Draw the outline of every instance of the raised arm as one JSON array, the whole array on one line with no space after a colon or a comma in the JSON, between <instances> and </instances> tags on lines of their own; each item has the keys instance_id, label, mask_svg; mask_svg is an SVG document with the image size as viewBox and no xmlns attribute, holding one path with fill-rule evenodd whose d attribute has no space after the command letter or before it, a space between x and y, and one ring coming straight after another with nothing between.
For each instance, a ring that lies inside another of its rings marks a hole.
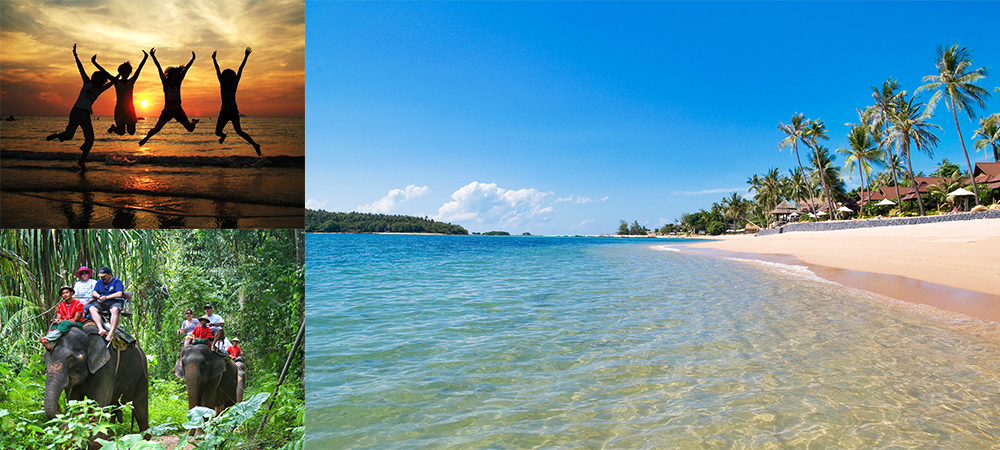
<instances>
[{"instance_id":1,"label":"raised arm","mask_svg":"<svg viewBox=\"0 0 1000 450\"><path fill-rule=\"evenodd\" d=\"M102 67L97 61L97 54L93 55L91 61L98 70L103 73L107 76L109 80L113 80L117 79L117 76L113 76Z\"/></svg>"},{"instance_id":2,"label":"raised arm","mask_svg":"<svg viewBox=\"0 0 1000 450\"><path fill-rule=\"evenodd\" d=\"M222 78L221 77L221 71L217 61L217 51L212 52L212 57L215 69L217 73L217 77L221 83Z\"/></svg>"},{"instance_id":3,"label":"raised arm","mask_svg":"<svg viewBox=\"0 0 1000 450\"><path fill-rule=\"evenodd\" d=\"M74 44L73 49L73 54L80 74L82 78L84 83L90 82L90 80L86 73L84 68L78 56L77 51L77 44Z\"/></svg>"},{"instance_id":4,"label":"raised arm","mask_svg":"<svg viewBox=\"0 0 1000 450\"><path fill-rule=\"evenodd\" d=\"M132 79L133 81L137 79L144 65L148 58L149 54L144 50L143 49L144 56L134 73Z\"/></svg>"},{"instance_id":5,"label":"raised arm","mask_svg":"<svg viewBox=\"0 0 1000 450\"><path fill-rule=\"evenodd\" d=\"M149 52L149 54L152 58L156 67L157 67L159 75L161 82L165 82L165 76L161 66L155 56L155 48L151 48Z\"/></svg>"},{"instance_id":6,"label":"raised arm","mask_svg":"<svg viewBox=\"0 0 1000 450\"><path fill-rule=\"evenodd\" d=\"M248 58L252 51L251 47L247 47L245 51L245 55L241 65L240 66L237 73L236 78L237 81L241 79L242 73L243 70L247 62Z\"/></svg>"},{"instance_id":7,"label":"raised arm","mask_svg":"<svg viewBox=\"0 0 1000 450\"><path fill-rule=\"evenodd\" d=\"M194 51L192 51L192 57L190 61L183 67L181 74L181 78L183 79L183 78L186 74L186 73L190 68L195 60L196 56Z\"/></svg>"}]
</instances>

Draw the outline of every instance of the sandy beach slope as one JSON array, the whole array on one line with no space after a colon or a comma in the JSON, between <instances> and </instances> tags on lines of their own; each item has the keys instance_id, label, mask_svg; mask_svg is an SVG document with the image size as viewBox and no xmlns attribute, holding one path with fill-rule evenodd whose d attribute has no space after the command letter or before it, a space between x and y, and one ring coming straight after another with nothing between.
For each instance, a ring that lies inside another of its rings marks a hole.
<instances>
[{"instance_id":1,"label":"sandy beach slope","mask_svg":"<svg viewBox=\"0 0 1000 450\"><path fill-rule=\"evenodd\" d=\"M714 241L707 241L688 245L694 249L711 249L735 252L774 255L789 255L808 265L822 266L816 274L839 281L837 277L853 281L853 286L878 292L902 300L911 300L915 297L924 297L915 301L993 321L1000 320L1000 263L1000 219L975 220L820 232L793 232L767 236L726 236ZM959 294L912 282L914 280L986 294L980 297L974 306L956 304L954 298ZM861 274L845 275L847 271L890 275L886 277L865 277Z\"/></svg>"}]
</instances>

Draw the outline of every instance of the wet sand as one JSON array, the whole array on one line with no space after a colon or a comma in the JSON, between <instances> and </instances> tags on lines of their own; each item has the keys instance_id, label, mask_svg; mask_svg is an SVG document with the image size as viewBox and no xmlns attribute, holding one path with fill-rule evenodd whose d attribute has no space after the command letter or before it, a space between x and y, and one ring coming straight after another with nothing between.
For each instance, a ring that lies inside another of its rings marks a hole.
<instances>
[{"instance_id":1,"label":"wet sand","mask_svg":"<svg viewBox=\"0 0 1000 450\"><path fill-rule=\"evenodd\" d=\"M798 232L767 236L728 236L684 246L692 251L712 255L808 266L818 276L844 285L912 303L923 304L992 322L1000 322L1000 218L970 221L820 232Z\"/></svg>"}]
</instances>

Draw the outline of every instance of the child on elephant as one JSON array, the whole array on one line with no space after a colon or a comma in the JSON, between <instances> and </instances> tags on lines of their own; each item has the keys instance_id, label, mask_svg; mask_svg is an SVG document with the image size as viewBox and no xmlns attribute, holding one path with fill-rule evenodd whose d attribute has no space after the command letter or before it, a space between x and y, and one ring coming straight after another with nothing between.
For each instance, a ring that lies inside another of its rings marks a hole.
<instances>
[{"instance_id":1,"label":"child on elephant","mask_svg":"<svg viewBox=\"0 0 1000 450\"><path fill-rule=\"evenodd\" d=\"M84 319L84 308L82 303L74 298L74 289L68 286L64 286L58 291L64 301L59 303L56 316L52 321L52 325L47 334L39 339L42 344L46 349L51 351L51 344L57 340L73 326L79 327Z\"/></svg>"},{"instance_id":2,"label":"child on elephant","mask_svg":"<svg viewBox=\"0 0 1000 450\"><path fill-rule=\"evenodd\" d=\"M207 316L203 316L198 319L199 323L192 333L195 339L194 343L199 343L198 340L202 340L206 344L210 346L212 345L213 333L209 326L209 320Z\"/></svg>"},{"instance_id":3,"label":"child on elephant","mask_svg":"<svg viewBox=\"0 0 1000 450\"><path fill-rule=\"evenodd\" d=\"M241 353L241 349L239 346L240 341L237 337L232 339L232 344L227 350L227 352L234 360L240 357Z\"/></svg>"}]
</instances>

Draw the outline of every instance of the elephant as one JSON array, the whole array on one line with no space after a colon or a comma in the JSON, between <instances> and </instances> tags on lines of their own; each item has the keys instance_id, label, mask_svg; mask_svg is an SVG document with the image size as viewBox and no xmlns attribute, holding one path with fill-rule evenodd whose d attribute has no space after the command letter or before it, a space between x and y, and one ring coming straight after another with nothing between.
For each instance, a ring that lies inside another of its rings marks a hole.
<instances>
[{"instance_id":1,"label":"elephant","mask_svg":"<svg viewBox=\"0 0 1000 450\"><path fill-rule=\"evenodd\" d=\"M83 328L73 327L52 345L52 350L45 352L46 376L44 399L44 411L50 419L60 413L59 400L60 393L65 391L67 400L81 400L85 397L92 399L100 406L119 405L131 401L133 405L133 417L142 432L149 428L149 376L146 356L138 343L131 344L123 351L106 347L107 343L94 326L88 326ZM120 420L123 416L120 412L115 416Z\"/></svg>"},{"instance_id":2,"label":"elephant","mask_svg":"<svg viewBox=\"0 0 1000 450\"><path fill-rule=\"evenodd\" d=\"M233 362L237 369L237 378L236 401L238 403L243 401L246 380L247 368L245 363L242 358L237 358L233 360Z\"/></svg>"},{"instance_id":3,"label":"elephant","mask_svg":"<svg viewBox=\"0 0 1000 450\"><path fill-rule=\"evenodd\" d=\"M224 409L237 403L238 368L229 357L220 355L206 345L200 344L190 344L183 347L174 368L174 374L186 383L188 395L188 409L200 406L215 409L216 413L221 413Z\"/></svg>"}]
</instances>

